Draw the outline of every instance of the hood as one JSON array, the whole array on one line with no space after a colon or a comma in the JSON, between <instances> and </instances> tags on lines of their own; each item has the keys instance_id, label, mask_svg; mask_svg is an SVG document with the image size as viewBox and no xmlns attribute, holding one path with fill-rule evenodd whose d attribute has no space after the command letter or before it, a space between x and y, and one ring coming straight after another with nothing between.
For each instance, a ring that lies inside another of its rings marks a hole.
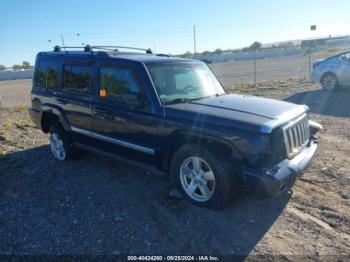
<instances>
[{"instance_id":1,"label":"hood","mask_svg":"<svg viewBox=\"0 0 350 262\"><path fill-rule=\"evenodd\" d=\"M224 124L241 128L250 129L257 131L268 133L272 131L273 128L298 116L307 111L307 107L283 101L258 97L232 94L229 94L220 96L183 103L170 105L165 106L166 115L176 117L184 118L191 117L196 119L201 116L201 121L205 121L212 124Z\"/></svg>"}]
</instances>

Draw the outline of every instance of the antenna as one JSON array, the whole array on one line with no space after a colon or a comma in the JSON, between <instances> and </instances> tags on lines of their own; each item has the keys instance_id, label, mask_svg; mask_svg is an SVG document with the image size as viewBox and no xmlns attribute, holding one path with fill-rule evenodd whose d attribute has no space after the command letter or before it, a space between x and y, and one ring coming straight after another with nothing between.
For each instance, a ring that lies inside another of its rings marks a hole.
<instances>
[{"instance_id":1,"label":"antenna","mask_svg":"<svg viewBox=\"0 0 350 262\"><path fill-rule=\"evenodd\" d=\"M61 32L61 36L62 44L65 51L65 46L63 34Z\"/></svg>"}]
</instances>

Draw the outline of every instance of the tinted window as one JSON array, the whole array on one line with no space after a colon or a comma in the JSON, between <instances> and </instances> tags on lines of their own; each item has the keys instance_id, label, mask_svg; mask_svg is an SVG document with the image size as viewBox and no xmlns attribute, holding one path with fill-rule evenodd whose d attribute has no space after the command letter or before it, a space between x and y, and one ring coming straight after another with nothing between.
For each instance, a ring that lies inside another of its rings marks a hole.
<instances>
[{"instance_id":1,"label":"tinted window","mask_svg":"<svg viewBox=\"0 0 350 262\"><path fill-rule=\"evenodd\" d=\"M36 81L35 86L41 88L45 88L46 86L46 67L44 63L42 62L40 62L37 68L36 75Z\"/></svg>"},{"instance_id":2,"label":"tinted window","mask_svg":"<svg viewBox=\"0 0 350 262\"><path fill-rule=\"evenodd\" d=\"M132 104L134 101L136 104L138 96L139 89L134 77L130 71L126 69L106 68L100 68L100 95L106 97L123 101ZM102 89L103 93L101 93Z\"/></svg>"},{"instance_id":3,"label":"tinted window","mask_svg":"<svg viewBox=\"0 0 350 262\"><path fill-rule=\"evenodd\" d=\"M49 63L47 69L47 80L46 87L49 89L54 89L58 88L59 84L60 76L60 72L61 64L59 63Z\"/></svg>"},{"instance_id":4,"label":"tinted window","mask_svg":"<svg viewBox=\"0 0 350 262\"><path fill-rule=\"evenodd\" d=\"M63 79L63 83L64 89L66 89L79 92L90 92L91 86L91 82L92 72L91 67L85 66L65 65L64 68Z\"/></svg>"},{"instance_id":5,"label":"tinted window","mask_svg":"<svg viewBox=\"0 0 350 262\"><path fill-rule=\"evenodd\" d=\"M347 54L344 54L340 56L340 60L345 61L350 61L350 53L345 53Z\"/></svg>"},{"instance_id":6,"label":"tinted window","mask_svg":"<svg viewBox=\"0 0 350 262\"><path fill-rule=\"evenodd\" d=\"M43 61L44 62L39 62L39 63L36 74L36 87L43 88L54 89L58 88L59 84L60 76L60 69L61 65L59 62L55 62Z\"/></svg>"}]
</instances>

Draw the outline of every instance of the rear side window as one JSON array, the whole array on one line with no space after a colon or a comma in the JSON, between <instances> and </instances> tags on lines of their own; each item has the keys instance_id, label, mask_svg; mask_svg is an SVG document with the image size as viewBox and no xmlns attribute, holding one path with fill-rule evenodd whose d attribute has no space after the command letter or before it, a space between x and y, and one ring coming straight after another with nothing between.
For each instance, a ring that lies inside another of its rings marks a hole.
<instances>
[{"instance_id":1,"label":"rear side window","mask_svg":"<svg viewBox=\"0 0 350 262\"><path fill-rule=\"evenodd\" d=\"M66 65L64 66L63 75L63 85L64 89L71 91L77 92L88 93L91 91L92 68L88 66Z\"/></svg>"},{"instance_id":2,"label":"rear side window","mask_svg":"<svg viewBox=\"0 0 350 262\"><path fill-rule=\"evenodd\" d=\"M38 66L36 74L36 78L35 85L37 88L53 90L57 89L59 87L60 79L60 74L61 64L60 62L48 61L41 61Z\"/></svg>"},{"instance_id":3,"label":"rear side window","mask_svg":"<svg viewBox=\"0 0 350 262\"><path fill-rule=\"evenodd\" d=\"M57 89L59 85L60 75L60 70L61 64L57 63L53 64L49 64L47 68L47 80L46 85L47 89L52 89L50 90Z\"/></svg>"},{"instance_id":4,"label":"rear side window","mask_svg":"<svg viewBox=\"0 0 350 262\"><path fill-rule=\"evenodd\" d=\"M126 69L122 69L102 67L100 70L100 96L122 101L131 104L136 103L137 101L140 90L134 77L130 70Z\"/></svg>"}]
</instances>

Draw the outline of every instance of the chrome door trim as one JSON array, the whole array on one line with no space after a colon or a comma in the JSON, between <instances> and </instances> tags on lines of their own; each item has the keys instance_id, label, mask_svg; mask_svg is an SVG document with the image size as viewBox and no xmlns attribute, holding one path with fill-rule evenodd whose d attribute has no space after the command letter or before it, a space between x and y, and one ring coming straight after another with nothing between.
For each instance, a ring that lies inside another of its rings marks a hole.
<instances>
[{"instance_id":1,"label":"chrome door trim","mask_svg":"<svg viewBox=\"0 0 350 262\"><path fill-rule=\"evenodd\" d=\"M106 136L90 131L83 129L77 127L71 126L71 130L74 132L78 133L94 138L107 142L113 143L114 144L132 149L138 151L152 155L156 154L155 153L155 150L150 148L138 145L124 141Z\"/></svg>"}]
</instances>

